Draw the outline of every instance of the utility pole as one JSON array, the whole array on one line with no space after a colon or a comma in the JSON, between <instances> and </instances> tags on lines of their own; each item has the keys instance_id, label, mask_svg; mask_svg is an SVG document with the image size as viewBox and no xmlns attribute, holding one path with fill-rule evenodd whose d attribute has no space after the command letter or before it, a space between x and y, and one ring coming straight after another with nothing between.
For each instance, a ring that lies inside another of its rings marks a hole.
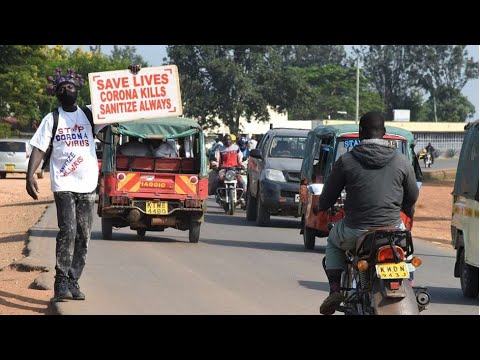
<instances>
[{"instance_id":1,"label":"utility pole","mask_svg":"<svg viewBox=\"0 0 480 360\"><path fill-rule=\"evenodd\" d=\"M355 124L359 123L358 122L359 116L359 59L357 56L357 73L356 92L356 109Z\"/></svg>"}]
</instances>

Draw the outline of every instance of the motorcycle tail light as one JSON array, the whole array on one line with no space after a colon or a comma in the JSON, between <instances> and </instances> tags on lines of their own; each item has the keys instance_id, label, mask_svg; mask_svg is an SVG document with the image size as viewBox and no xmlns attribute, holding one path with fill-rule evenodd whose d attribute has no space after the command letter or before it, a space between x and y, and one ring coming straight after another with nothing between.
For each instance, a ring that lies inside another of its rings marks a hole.
<instances>
[{"instance_id":1,"label":"motorcycle tail light","mask_svg":"<svg viewBox=\"0 0 480 360\"><path fill-rule=\"evenodd\" d=\"M385 245L385 246L380 247L377 252L377 261L380 262L393 262L394 260L394 255L392 249L389 245ZM400 256L400 260L405 260L405 254L404 250L400 247L399 246L395 246L396 249Z\"/></svg>"},{"instance_id":2,"label":"motorcycle tail light","mask_svg":"<svg viewBox=\"0 0 480 360\"><path fill-rule=\"evenodd\" d=\"M411 263L414 267L418 267L421 266L422 262L422 259L420 257L416 256L415 256L411 259Z\"/></svg>"},{"instance_id":3,"label":"motorcycle tail light","mask_svg":"<svg viewBox=\"0 0 480 360\"><path fill-rule=\"evenodd\" d=\"M391 281L389 285L390 285L390 289L393 290L398 290L400 286L400 282L396 281Z\"/></svg>"}]
</instances>

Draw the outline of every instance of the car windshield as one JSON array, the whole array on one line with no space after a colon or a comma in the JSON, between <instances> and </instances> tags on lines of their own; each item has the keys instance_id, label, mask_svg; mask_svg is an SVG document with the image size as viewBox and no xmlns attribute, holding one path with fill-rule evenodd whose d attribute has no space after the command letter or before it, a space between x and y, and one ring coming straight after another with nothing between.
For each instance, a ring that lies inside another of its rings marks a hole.
<instances>
[{"instance_id":1,"label":"car windshield","mask_svg":"<svg viewBox=\"0 0 480 360\"><path fill-rule=\"evenodd\" d=\"M269 157L288 158L303 158L304 148L305 150L306 137L279 136L275 136L272 141L269 152Z\"/></svg>"},{"instance_id":2,"label":"car windshield","mask_svg":"<svg viewBox=\"0 0 480 360\"><path fill-rule=\"evenodd\" d=\"M0 143L0 152L26 152L26 144L23 142L7 141L3 141L1 142Z\"/></svg>"},{"instance_id":3,"label":"car windshield","mask_svg":"<svg viewBox=\"0 0 480 360\"><path fill-rule=\"evenodd\" d=\"M336 154L335 161L342 155L352 150L354 146L360 144L360 140L357 138L339 138L336 145L337 149ZM399 153L406 154L406 141L398 139L387 139L390 143Z\"/></svg>"}]
</instances>

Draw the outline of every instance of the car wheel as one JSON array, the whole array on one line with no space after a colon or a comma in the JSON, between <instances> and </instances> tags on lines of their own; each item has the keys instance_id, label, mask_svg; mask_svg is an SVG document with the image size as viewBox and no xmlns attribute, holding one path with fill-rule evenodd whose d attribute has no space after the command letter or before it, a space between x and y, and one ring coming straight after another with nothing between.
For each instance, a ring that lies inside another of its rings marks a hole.
<instances>
[{"instance_id":1,"label":"car wheel","mask_svg":"<svg viewBox=\"0 0 480 360\"><path fill-rule=\"evenodd\" d=\"M464 248L462 248L459 258L460 264L460 276L461 288L463 293L465 297L472 298L476 298L478 295L479 287L479 283L478 268L472 266L466 263L465 262L465 255Z\"/></svg>"},{"instance_id":2,"label":"car wheel","mask_svg":"<svg viewBox=\"0 0 480 360\"><path fill-rule=\"evenodd\" d=\"M0 179L5 179L6 177L6 173L2 173L4 172L0 173Z\"/></svg>"},{"instance_id":3,"label":"car wheel","mask_svg":"<svg viewBox=\"0 0 480 360\"><path fill-rule=\"evenodd\" d=\"M111 218L106 218L102 217L101 225L102 227L102 233L103 239L107 240L111 240L112 238L113 226L113 222Z\"/></svg>"},{"instance_id":4,"label":"car wheel","mask_svg":"<svg viewBox=\"0 0 480 360\"><path fill-rule=\"evenodd\" d=\"M146 229L138 229L137 231L137 235L140 237L145 237L146 233Z\"/></svg>"},{"instance_id":5,"label":"car wheel","mask_svg":"<svg viewBox=\"0 0 480 360\"><path fill-rule=\"evenodd\" d=\"M251 192L247 192L247 193L246 216L248 221L255 221L256 219L257 214L256 209L257 211L257 199L252 197L250 193Z\"/></svg>"},{"instance_id":6,"label":"car wheel","mask_svg":"<svg viewBox=\"0 0 480 360\"><path fill-rule=\"evenodd\" d=\"M256 222L257 226L259 226L264 227L269 225L270 219L270 214L264 207L260 197L258 193L257 195L257 211Z\"/></svg>"}]
</instances>

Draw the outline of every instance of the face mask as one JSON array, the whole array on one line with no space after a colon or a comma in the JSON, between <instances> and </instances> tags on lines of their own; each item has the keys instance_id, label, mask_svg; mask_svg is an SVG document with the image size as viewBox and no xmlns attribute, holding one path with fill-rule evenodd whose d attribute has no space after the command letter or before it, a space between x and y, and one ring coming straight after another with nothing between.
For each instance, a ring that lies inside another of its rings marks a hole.
<instances>
[{"instance_id":1,"label":"face mask","mask_svg":"<svg viewBox=\"0 0 480 360\"><path fill-rule=\"evenodd\" d=\"M64 90L62 93L57 95L58 100L65 106L69 106L74 105L77 99L78 92L71 92L67 90Z\"/></svg>"}]
</instances>

